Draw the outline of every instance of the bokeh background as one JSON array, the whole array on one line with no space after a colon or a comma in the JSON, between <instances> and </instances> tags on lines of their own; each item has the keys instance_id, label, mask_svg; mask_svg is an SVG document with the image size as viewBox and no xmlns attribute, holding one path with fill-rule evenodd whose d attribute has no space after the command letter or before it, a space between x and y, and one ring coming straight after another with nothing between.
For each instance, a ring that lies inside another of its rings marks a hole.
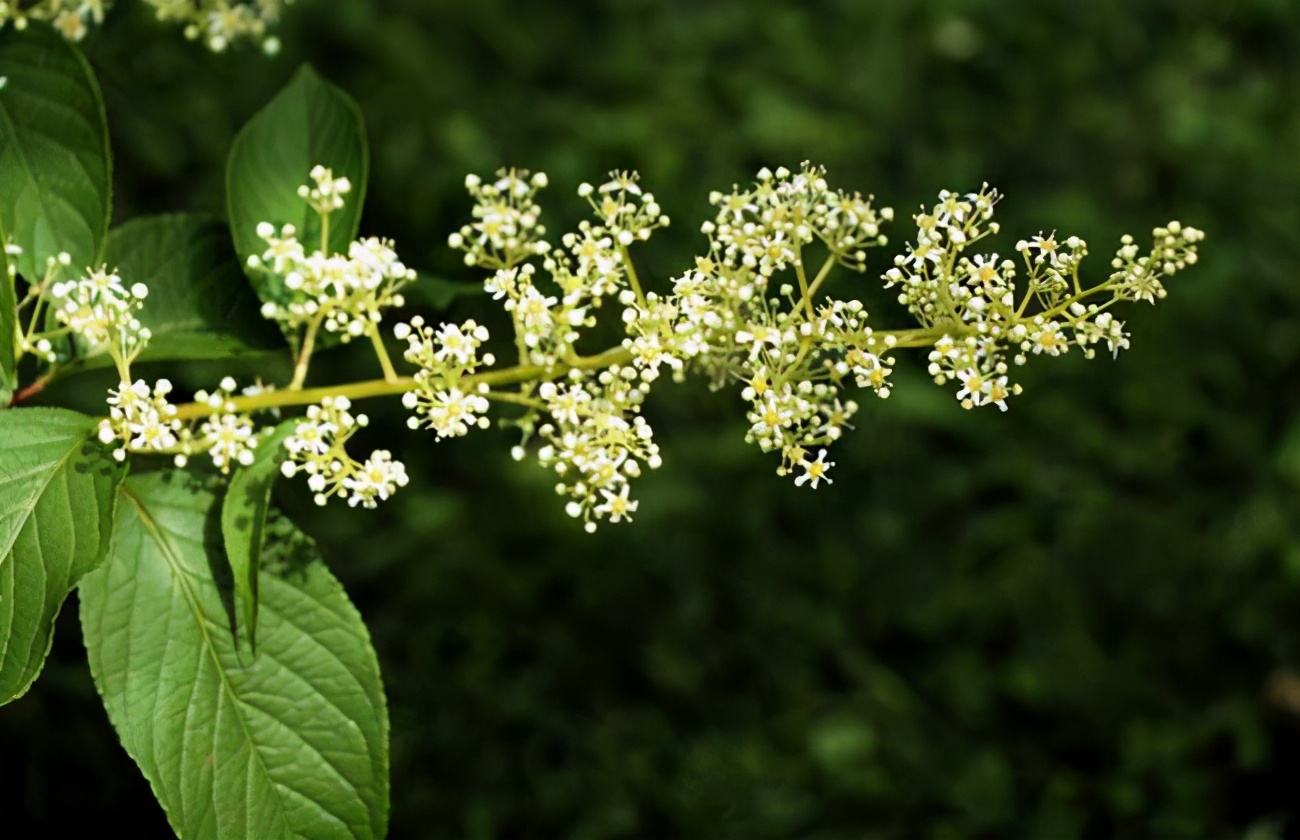
<instances>
[{"instance_id":1,"label":"bokeh background","mask_svg":"<svg viewBox=\"0 0 1300 840\"><path fill-rule=\"evenodd\" d=\"M894 247L908 239L907 216L942 188L970 191L986 180L1002 189L1003 254L1018 238L1053 229L1090 240L1097 277L1120 236L1177 218L1208 231L1201 264L1173 282L1167 302L1126 310L1134 346L1118 360L1071 357L1031 364L1011 412L965 412L910 359L889 401L866 400L855 431L835 449L834 485L811 493L773 475L774 461L743 443L743 402L693 385L660 387L648 412L664 448L665 467L640 482L637 523L587 536L564 516L544 470L509 460L510 436L495 429L452 444L406 433L395 405L371 404L372 434L406 461L415 481L381 511L317 510L292 486L279 499L320 542L369 622L386 677L393 727L393 838L529 839L1206 838L1300 838L1300 6L1288 0L568 0L562 3L418 0L298 0L284 23L282 55L209 55L123 0L87 48L105 91L116 155L116 220L180 209L221 211L223 160L236 129L307 60L357 99L367 119L374 166L363 231L394 237L409 263L458 283L478 280L443 243L468 212L462 177L508 164L549 172L549 225L559 231L582 216L573 188L616 167L638 169L676 223L638 253L643 276L673 276L700 246L707 191L747 179L761 165L824 163L833 182L899 208ZM169 836L159 808L114 737L91 687L70 608L48 669L29 697L0 713L0 837L43 837L89 821L143 838ZM873 273L841 279L840 291L865 296L881 322L906 323ZM318 381L373 376L372 360L336 351L316 366ZM469 296L450 315L502 322L485 300Z\"/></svg>"}]
</instances>

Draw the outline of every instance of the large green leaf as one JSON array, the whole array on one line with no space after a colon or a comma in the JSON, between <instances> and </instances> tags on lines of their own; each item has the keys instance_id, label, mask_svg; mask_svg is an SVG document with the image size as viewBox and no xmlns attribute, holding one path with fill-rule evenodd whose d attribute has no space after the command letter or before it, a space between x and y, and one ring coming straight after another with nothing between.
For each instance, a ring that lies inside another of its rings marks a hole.
<instances>
[{"instance_id":1,"label":"large green leaf","mask_svg":"<svg viewBox=\"0 0 1300 840\"><path fill-rule=\"evenodd\" d=\"M328 246L331 253L346 253L348 244L356 237L368 178L369 154L360 110L344 92L321 79L309 66L303 65L291 82L244 126L232 145L227 164L227 193L229 220L237 253L245 267L250 256L261 256L266 246L255 230L259 223L293 224L308 250L319 247L321 230L317 215L298 194L298 187L309 182L309 171L317 164L332 168L336 176L347 176L353 185L344 208L331 214ZM248 270L259 296L266 301L283 302L286 294L282 281L261 269Z\"/></svg>"},{"instance_id":2,"label":"large green leaf","mask_svg":"<svg viewBox=\"0 0 1300 840\"><path fill-rule=\"evenodd\" d=\"M0 224L24 250L16 260L19 273L29 279L43 277L47 258L62 252L70 253L75 270L98 264L111 210L111 166L106 119L99 89L91 70L81 53L47 26L34 23L21 33L10 26L0 32L0 76L7 77L7 83L0 91Z\"/></svg>"},{"instance_id":3,"label":"large green leaf","mask_svg":"<svg viewBox=\"0 0 1300 840\"><path fill-rule=\"evenodd\" d=\"M220 549L217 497L180 472L136 476L122 487L111 559L81 584L82 624L93 676L121 740L149 780L176 833L187 840L218 838L379 838L385 834L388 807L387 716L376 657L361 618L308 539L281 518L273 522L261 578L261 630L258 656L242 660L231 632L227 603L230 570Z\"/></svg>"},{"instance_id":4,"label":"large green leaf","mask_svg":"<svg viewBox=\"0 0 1300 840\"><path fill-rule=\"evenodd\" d=\"M16 346L18 336L17 301L14 282L8 271L9 264L5 246L6 238L2 224L0 225L0 411L8 406L13 391L17 389Z\"/></svg>"},{"instance_id":5,"label":"large green leaf","mask_svg":"<svg viewBox=\"0 0 1300 840\"><path fill-rule=\"evenodd\" d=\"M111 230L107 240L104 260L128 285L139 281L147 285L150 293L138 318L153 334L142 360L178 359L220 359L251 352L285 347L278 330L260 315L258 300L244 275L232 247L228 229L217 220L186 214L141 217Z\"/></svg>"},{"instance_id":6,"label":"large green leaf","mask_svg":"<svg viewBox=\"0 0 1300 840\"><path fill-rule=\"evenodd\" d=\"M233 579L237 635L241 628L255 653L259 591L258 580L265 535L265 527L273 485L288 454L282 443L297 429L300 420L287 420L259 442L254 461L234 474L222 505L221 520L223 540Z\"/></svg>"},{"instance_id":7,"label":"large green leaf","mask_svg":"<svg viewBox=\"0 0 1300 840\"><path fill-rule=\"evenodd\" d=\"M110 540L115 493L122 471L93 437L96 424L93 419L61 408L21 408L0 412L0 706L24 694L41 670L51 643L53 624L67 595L83 575L95 568L104 559Z\"/></svg>"}]
</instances>

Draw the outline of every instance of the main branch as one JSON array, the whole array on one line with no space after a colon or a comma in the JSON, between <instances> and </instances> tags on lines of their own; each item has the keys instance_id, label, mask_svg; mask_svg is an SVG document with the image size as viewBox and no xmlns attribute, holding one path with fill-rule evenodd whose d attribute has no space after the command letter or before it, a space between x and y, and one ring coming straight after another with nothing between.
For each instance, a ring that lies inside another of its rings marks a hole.
<instances>
[{"instance_id":1,"label":"main branch","mask_svg":"<svg viewBox=\"0 0 1300 840\"><path fill-rule=\"evenodd\" d=\"M248 413L265 410L317 404L327 397L344 397L355 400L401 395L417 385L412 377L398 377L390 380L380 379L302 389L271 390L251 396L235 398L230 401L233 413ZM572 370L598 370L617 365L628 365L632 360L631 352L619 345L590 356L578 356L565 363L549 366L523 364L466 376L462 381L466 385L485 384L492 388L532 382L541 382L559 379ZM929 346L943 332L941 328L874 332L872 337L878 342L882 351ZM205 403L188 403L177 406L176 418L186 420L207 416L213 413L212 407Z\"/></svg>"}]
</instances>

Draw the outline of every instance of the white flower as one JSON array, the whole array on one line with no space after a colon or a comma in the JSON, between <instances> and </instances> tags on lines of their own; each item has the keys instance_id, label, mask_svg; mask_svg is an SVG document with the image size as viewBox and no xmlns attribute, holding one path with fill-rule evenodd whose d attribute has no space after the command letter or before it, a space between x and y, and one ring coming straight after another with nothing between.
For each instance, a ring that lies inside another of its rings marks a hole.
<instances>
[{"instance_id":1,"label":"white flower","mask_svg":"<svg viewBox=\"0 0 1300 840\"><path fill-rule=\"evenodd\" d=\"M355 507L359 504L367 508L375 508L378 501L385 501L400 487L406 486L409 480L403 464L392 459L391 453L386 450L376 450L356 472L342 481L342 488L349 492L348 504Z\"/></svg>"},{"instance_id":2,"label":"white flower","mask_svg":"<svg viewBox=\"0 0 1300 840\"><path fill-rule=\"evenodd\" d=\"M337 424L321 419L310 419L297 425L293 434L283 442L290 455L307 457L324 455L330 450L332 439L339 429Z\"/></svg>"},{"instance_id":3,"label":"white flower","mask_svg":"<svg viewBox=\"0 0 1300 840\"><path fill-rule=\"evenodd\" d=\"M233 464L246 465L252 463L257 440L253 435L255 425L247 416L235 414L221 414L208 417L199 428L201 446L207 449L214 465L223 472L228 471ZM224 390L234 390L232 381L232 387Z\"/></svg>"},{"instance_id":4,"label":"white flower","mask_svg":"<svg viewBox=\"0 0 1300 840\"><path fill-rule=\"evenodd\" d=\"M636 511L639 504L637 500L629 500L628 496L630 488L630 484L624 483L617 494L606 489L600 491L605 501L593 509L593 513L599 516L608 516L610 523L617 523L625 519L631 521L630 514Z\"/></svg>"},{"instance_id":5,"label":"white flower","mask_svg":"<svg viewBox=\"0 0 1300 840\"><path fill-rule=\"evenodd\" d=\"M456 387L433 394L424 406L425 425L434 430L439 438L462 436L467 434L471 426L486 426L486 418L478 416L489 410L490 402L479 393L465 392ZM419 426L418 418L412 417L413 426Z\"/></svg>"},{"instance_id":6,"label":"white flower","mask_svg":"<svg viewBox=\"0 0 1300 840\"><path fill-rule=\"evenodd\" d=\"M986 401L995 405L1002 411L1007 411L1006 399L1012 392L1008 385L1008 376L1001 376L994 379L989 380L984 383L983 392L986 396Z\"/></svg>"},{"instance_id":7,"label":"white flower","mask_svg":"<svg viewBox=\"0 0 1300 840\"><path fill-rule=\"evenodd\" d=\"M178 436L183 426L176 417L177 409L166 400L173 387L167 379L159 379L152 388L143 380L121 383L116 390L110 390L108 398L109 416L98 428L98 436L105 445L120 440L126 447L116 449L113 456L118 460L125 460L126 451L159 452L176 449L181 442Z\"/></svg>"},{"instance_id":8,"label":"white flower","mask_svg":"<svg viewBox=\"0 0 1300 840\"><path fill-rule=\"evenodd\" d=\"M794 480L797 487L809 482L812 489L816 489L822 480L829 484L834 483L825 473L834 466L834 462L826 462L825 458L827 451L823 448L815 461L809 461L805 458L800 464L805 472Z\"/></svg>"},{"instance_id":9,"label":"white flower","mask_svg":"<svg viewBox=\"0 0 1300 840\"><path fill-rule=\"evenodd\" d=\"M956 375L962 384L962 388L957 392L956 396L963 406L968 408L982 405L989 399L986 390L986 380L984 376L977 368L969 368L958 371Z\"/></svg>"},{"instance_id":10,"label":"white flower","mask_svg":"<svg viewBox=\"0 0 1300 840\"><path fill-rule=\"evenodd\" d=\"M473 359L480 344L489 337L486 328L477 326L473 320L466 322L463 328L454 324L445 324L438 330L437 339L440 346L434 354L434 358L442 362L452 361L463 367Z\"/></svg>"}]
</instances>

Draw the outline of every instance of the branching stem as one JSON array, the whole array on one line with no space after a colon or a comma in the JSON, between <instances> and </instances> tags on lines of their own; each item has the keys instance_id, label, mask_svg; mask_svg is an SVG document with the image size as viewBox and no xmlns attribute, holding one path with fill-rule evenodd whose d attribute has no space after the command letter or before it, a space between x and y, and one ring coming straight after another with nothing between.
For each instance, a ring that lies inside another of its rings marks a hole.
<instances>
[{"instance_id":1,"label":"branching stem","mask_svg":"<svg viewBox=\"0 0 1300 840\"><path fill-rule=\"evenodd\" d=\"M399 376L395 370L387 350L379 333L377 324L369 330L370 337L374 346L377 356L387 382L393 382L398 380Z\"/></svg>"},{"instance_id":2,"label":"branching stem","mask_svg":"<svg viewBox=\"0 0 1300 840\"><path fill-rule=\"evenodd\" d=\"M414 378L397 376L391 380L378 379L337 385L269 391L251 396L235 398L230 401L234 413L246 413L270 409L319 404L324 398L341 396L353 400L399 395L415 388ZM632 353L624 347L616 346L591 356L577 356L566 363L549 367L524 364L466 376L461 379L462 388L486 383L490 388L556 380L573 370L598 370L632 362ZM932 328L873 333L873 339L883 343L889 335L896 339L889 349L923 347L933 343L939 330ZM212 413L212 408L204 403L179 404L176 417L183 420L205 417ZM489 398L526 405L532 404L496 392L490 392Z\"/></svg>"},{"instance_id":3,"label":"branching stem","mask_svg":"<svg viewBox=\"0 0 1300 840\"><path fill-rule=\"evenodd\" d=\"M289 386L289 390L301 390L307 374L312 354L314 350L315 339L321 323L321 316L317 315L308 324L300 352L295 364L293 377Z\"/></svg>"}]
</instances>

